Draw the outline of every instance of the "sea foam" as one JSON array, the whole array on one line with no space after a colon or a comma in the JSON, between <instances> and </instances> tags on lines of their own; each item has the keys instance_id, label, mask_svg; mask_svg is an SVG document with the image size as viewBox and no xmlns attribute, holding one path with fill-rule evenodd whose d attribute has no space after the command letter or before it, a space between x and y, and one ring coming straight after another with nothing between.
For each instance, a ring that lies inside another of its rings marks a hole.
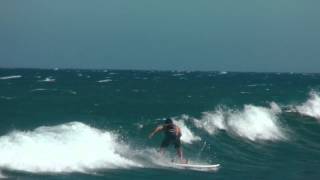
<instances>
[{"instance_id":1,"label":"sea foam","mask_svg":"<svg viewBox=\"0 0 320 180\"><path fill-rule=\"evenodd\" d=\"M302 104L295 107L294 110L295 111L303 115L309 116L317 119L320 120L320 98L319 93L315 91L311 91L309 94L309 99L305 102Z\"/></svg>"},{"instance_id":2,"label":"sea foam","mask_svg":"<svg viewBox=\"0 0 320 180\"><path fill-rule=\"evenodd\" d=\"M280 140L286 138L285 134L282 129L278 118L277 116L281 111L280 107L275 103L271 103L271 108L262 107L251 105L245 105L243 110L235 110L223 108L218 108L212 112L204 112L201 119L194 119L194 123L196 127L203 129L210 134L213 135L217 133L221 130L224 130L228 133L233 134L239 137L247 139L252 141L261 140Z\"/></svg>"},{"instance_id":3,"label":"sea foam","mask_svg":"<svg viewBox=\"0 0 320 180\"><path fill-rule=\"evenodd\" d=\"M187 126L184 119L174 119L174 123L178 126L180 127L182 135L181 137L181 141L188 144L192 144L195 141L200 141L201 139L200 137L195 135Z\"/></svg>"},{"instance_id":4,"label":"sea foam","mask_svg":"<svg viewBox=\"0 0 320 180\"><path fill-rule=\"evenodd\" d=\"M38 173L49 172L53 173L74 172L87 172L94 169L123 168L127 168L135 166L141 166L140 164L123 156L122 154L126 154L125 149L125 145L121 144L117 139L117 135L107 131L104 131L91 127L79 122L72 122L70 123L49 127L43 126L31 131L15 131L1 137L0 138L0 167L3 169L7 169Z\"/></svg>"}]
</instances>

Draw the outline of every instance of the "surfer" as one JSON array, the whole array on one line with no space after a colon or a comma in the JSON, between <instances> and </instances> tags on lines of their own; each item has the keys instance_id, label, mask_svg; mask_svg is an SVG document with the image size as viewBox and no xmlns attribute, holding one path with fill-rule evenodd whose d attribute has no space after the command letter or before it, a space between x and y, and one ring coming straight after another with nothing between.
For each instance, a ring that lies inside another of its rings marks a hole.
<instances>
[{"instance_id":1,"label":"surfer","mask_svg":"<svg viewBox=\"0 0 320 180\"><path fill-rule=\"evenodd\" d=\"M159 126L149 135L149 139L150 139L157 133L161 131L164 132L164 136L165 135L160 146L160 152L161 156L164 152L164 149L168 147L171 144L173 144L177 152L177 154L182 164L183 163L187 163L187 162L183 157L183 153L181 145L181 140L180 140L182 133L181 135L181 130L178 126L174 124L171 118L167 118L164 122L164 124Z\"/></svg>"}]
</instances>

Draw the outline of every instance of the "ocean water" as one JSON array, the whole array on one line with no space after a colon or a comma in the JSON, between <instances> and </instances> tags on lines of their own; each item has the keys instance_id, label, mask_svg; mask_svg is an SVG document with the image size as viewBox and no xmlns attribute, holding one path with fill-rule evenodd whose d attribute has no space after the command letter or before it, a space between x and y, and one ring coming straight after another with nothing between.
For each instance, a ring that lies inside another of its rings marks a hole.
<instances>
[{"instance_id":1,"label":"ocean water","mask_svg":"<svg viewBox=\"0 0 320 180\"><path fill-rule=\"evenodd\" d=\"M320 74L268 73L200 72L105 70L65 70L55 69L51 70L29 69L0 69L0 174L1 178L24 179L166 179L247 179L260 180L269 179L316 180L320 178ZM206 171L188 170L170 167L170 160L175 157L174 147L168 148L164 156L160 156L157 152L163 134L156 135L152 140L148 140L148 134L167 117L171 117L181 128L184 153L189 162L197 164L221 164L217 171Z\"/></svg>"}]
</instances>

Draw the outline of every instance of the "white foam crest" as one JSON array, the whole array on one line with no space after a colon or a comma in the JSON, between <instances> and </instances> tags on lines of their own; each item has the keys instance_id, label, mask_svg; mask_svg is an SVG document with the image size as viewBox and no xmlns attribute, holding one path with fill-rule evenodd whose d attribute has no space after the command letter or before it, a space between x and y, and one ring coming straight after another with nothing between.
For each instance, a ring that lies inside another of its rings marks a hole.
<instances>
[{"instance_id":1,"label":"white foam crest","mask_svg":"<svg viewBox=\"0 0 320 180\"><path fill-rule=\"evenodd\" d=\"M46 77L45 79L41 80L38 81L40 82L56 82L54 81L56 80L51 77Z\"/></svg>"},{"instance_id":2,"label":"white foam crest","mask_svg":"<svg viewBox=\"0 0 320 180\"><path fill-rule=\"evenodd\" d=\"M49 89L41 88L38 88L30 90L30 92L41 91L47 91Z\"/></svg>"},{"instance_id":3,"label":"white foam crest","mask_svg":"<svg viewBox=\"0 0 320 180\"><path fill-rule=\"evenodd\" d=\"M245 105L244 110L242 111L231 113L227 123L231 130L241 137L244 137L248 139L253 141L258 140L275 140L284 139L285 137L279 125L277 116L276 115L277 112L275 112L271 109L263 107L259 107L251 105Z\"/></svg>"},{"instance_id":4,"label":"white foam crest","mask_svg":"<svg viewBox=\"0 0 320 180\"><path fill-rule=\"evenodd\" d=\"M295 107L295 111L296 111L301 114L304 115L316 118L316 119L320 120L320 97L318 92L312 91L309 94L310 97L309 98L306 102L301 105Z\"/></svg>"},{"instance_id":5,"label":"white foam crest","mask_svg":"<svg viewBox=\"0 0 320 180\"><path fill-rule=\"evenodd\" d=\"M220 71L219 74L221 75L228 74L228 72L226 71Z\"/></svg>"},{"instance_id":6,"label":"white foam crest","mask_svg":"<svg viewBox=\"0 0 320 180\"><path fill-rule=\"evenodd\" d=\"M106 79L97 81L99 83L104 83L111 82L113 80L111 79Z\"/></svg>"},{"instance_id":7,"label":"white foam crest","mask_svg":"<svg viewBox=\"0 0 320 180\"><path fill-rule=\"evenodd\" d=\"M23 76L19 75L13 75L11 76L6 76L0 77L0 80L4 80L13 79L21 78Z\"/></svg>"},{"instance_id":8,"label":"white foam crest","mask_svg":"<svg viewBox=\"0 0 320 180\"><path fill-rule=\"evenodd\" d=\"M195 141L199 141L202 139L198 136L194 135L194 133L186 126L185 121L184 119L180 119L180 120L175 119L173 120L176 125L180 127L182 135L181 137L181 141L188 144L192 144Z\"/></svg>"},{"instance_id":9,"label":"white foam crest","mask_svg":"<svg viewBox=\"0 0 320 180\"><path fill-rule=\"evenodd\" d=\"M219 108L219 109L212 113L213 112L207 112L203 113L203 117L200 119L202 120L194 119L195 126L198 128L201 128L208 132L210 134L214 134L218 132L218 130L225 129L226 129L225 120L224 122L224 117L222 109Z\"/></svg>"},{"instance_id":10,"label":"white foam crest","mask_svg":"<svg viewBox=\"0 0 320 180\"><path fill-rule=\"evenodd\" d=\"M227 133L235 134L235 135L252 141L261 140L280 140L286 138L284 133L279 123L278 119L277 114L281 112L280 107L275 103L270 103L271 108L261 107L250 105L245 105L243 111L235 110L223 110L223 108L219 108L213 112L205 112L200 120L194 119L194 123L196 127L203 129L210 134L214 134L222 130L226 130Z\"/></svg>"},{"instance_id":11,"label":"white foam crest","mask_svg":"<svg viewBox=\"0 0 320 180\"><path fill-rule=\"evenodd\" d=\"M126 145L120 144L115 135L107 131L102 131L91 127L79 122L73 122L56 126L48 127L40 127L32 131L23 132L19 131L12 132L4 136L0 137L0 168L24 171L38 173L49 172L53 173L74 172L87 172L91 170L105 168L128 168L134 166L141 166L140 164L126 158L120 154L125 153Z\"/></svg>"}]
</instances>

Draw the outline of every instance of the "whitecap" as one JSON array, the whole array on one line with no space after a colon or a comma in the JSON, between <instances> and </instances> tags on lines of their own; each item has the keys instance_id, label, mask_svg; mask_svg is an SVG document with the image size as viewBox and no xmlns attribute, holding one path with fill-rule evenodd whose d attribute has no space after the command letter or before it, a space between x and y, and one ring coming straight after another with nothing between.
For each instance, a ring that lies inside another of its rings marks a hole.
<instances>
[{"instance_id":1,"label":"whitecap","mask_svg":"<svg viewBox=\"0 0 320 180\"><path fill-rule=\"evenodd\" d=\"M13 75L11 76L6 76L0 77L0 80L4 80L13 79L17 79L23 77L20 75Z\"/></svg>"},{"instance_id":2,"label":"whitecap","mask_svg":"<svg viewBox=\"0 0 320 180\"><path fill-rule=\"evenodd\" d=\"M76 95L77 93L77 92L72 90L68 90L67 92L73 95Z\"/></svg>"},{"instance_id":3,"label":"whitecap","mask_svg":"<svg viewBox=\"0 0 320 180\"><path fill-rule=\"evenodd\" d=\"M104 83L111 82L113 80L111 79L102 79L104 80L99 80L96 82L100 83Z\"/></svg>"},{"instance_id":4,"label":"whitecap","mask_svg":"<svg viewBox=\"0 0 320 180\"><path fill-rule=\"evenodd\" d=\"M203 129L210 134L214 134L218 132L218 130L222 130L226 129L226 127L224 119L224 114L223 110L219 108L214 112L204 112L202 117L200 120L196 119L194 119L194 123L197 128L199 128Z\"/></svg>"},{"instance_id":5,"label":"whitecap","mask_svg":"<svg viewBox=\"0 0 320 180\"><path fill-rule=\"evenodd\" d=\"M34 89L30 90L30 92L41 91L47 91L49 89L41 88L36 88L38 89Z\"/></svg>"},{"instance_id":6,"label":"whitecap","mask_svg":"<svg viewBox=\"0 0 320 180\"><path fill-rule=\"evenodd\" d=\"M237 135L248 139L253 141L258 140L276 140L285 139L285 136L280 127L276 114L273 110L263 107L259 107L251 105L245 105L244 109L245 110L231 113L229 117L227 123L229 129Z\"/></svg>"},{"instance_id":7,"label":"whitecap","mask_svg":"<svg viewBox=\"0 0 320 180\"><path fill-rule=\"evenodd\" d=\"M51 77L46 77L45 79L41 80L38 81L40 82L56 82L54 81L56 80Z\"/></svg>"},{"instance_id":8,"label":"whitecap","mask_svg":"<svg viewBox=\"0 0 320 180\"><path fill-rule=\"evenodd\" d=\"M201 119L194 119L194 123L197 128L203 129L210 134L215 134L219 132L219 130L224 130L228 133L243 138L253 141L260 140L283 140L287 138L280 124L277 114L281 113L281 108L274 102L270 104L271 108L262 107L251 105L245 105L243 110L240 111L238 110L227 109L222 107L217 108L214 112L204 112Z\"/></svg>"},{"instance_id":9,"label":"whitecap","mask_svg":"<svg viewBox=\"0 0 320 180\"><path fill-rule=\"evenodd\" d=\"M319 120L320 120L320 98L319 93L315 91L311 91L309 94L309 99L305 102L302 104L295 107L294 107L293 111L295 111L303 115L313 117Z\"/></svg>"}]
</instances>

